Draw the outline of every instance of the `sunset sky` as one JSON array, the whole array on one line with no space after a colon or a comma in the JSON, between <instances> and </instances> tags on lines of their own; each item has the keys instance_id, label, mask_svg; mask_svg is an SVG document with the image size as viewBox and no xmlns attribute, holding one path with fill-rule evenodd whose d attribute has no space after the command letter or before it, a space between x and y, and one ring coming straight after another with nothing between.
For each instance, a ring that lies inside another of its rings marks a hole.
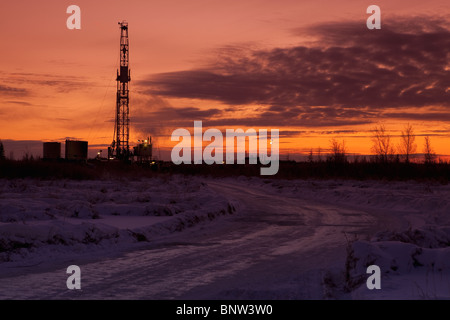
<instances>
[{"instance_id":1,"label":"sunset sky","mask_svg":"<svg viewBox=\"0 0 450 320\"><path fill-rule=\"evenodd\" d=\"M417 135L418 152L422 151L424 136L429 135L435 151L443 155L450 154L450 10L449 0L350 1L318 0L222 0L106 1L102 0L50 1L17 1L0 2L1 57L0 62L0 137L6 148L6 156L12 151L17 159L25 152L42 155L42 141L64 141L67 137L88 141L93 155L99 149L105 150L113 139L115 107L116 73L119 55L119 21L125 20L129 22L131 82L130 87L131 135L130 144L134 145L140 139L152 136L155 143L155 155L165 159L175 143L170 141L170 135L177 128L193 129L194 120L202 120L204 128L263 128L280 130L280 153L294 158L314 148L328 149L330 138L345 139L349 153L371 154L371 131L375 125L383 123L398 143L400 131L407 123L412 124ZM382 30L367 30L367 7L373 4L380 6L382 15ZM82 30L68 30L66 8L73 3L81 8Z\"/></svg>"}]
</instances>

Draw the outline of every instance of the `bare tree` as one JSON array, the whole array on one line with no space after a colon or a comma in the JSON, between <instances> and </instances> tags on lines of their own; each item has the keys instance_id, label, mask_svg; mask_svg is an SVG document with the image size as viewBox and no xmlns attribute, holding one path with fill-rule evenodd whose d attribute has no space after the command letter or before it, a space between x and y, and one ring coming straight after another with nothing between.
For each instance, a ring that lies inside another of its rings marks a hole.
<instances>
[{"instance_id":1,"label":"bare tree","mask_svg":"<svg viewBox=\"0 0 450 320\"><path fill-rule=\"evenodd\" d=\"M334 138L330 140L330 145L331 155L330 157L332 161L337 162L346 162L346 150L345 141L339 142Z\"/></svg>"},{"instance_id":2,"label":"bare tree","mask_svg":"<svg viewBox=\"0 0 450 320\"><path fill-rule=\"evenodd\" d=\"M5 160L5 150L3 144L3 143L0 139L0 160Z\"/></svg>"},{"instance_id":3,"label":"bare tree","mask_svg":"<svg viewBox=\"0 0 450 320\"><path fill-rule=\"evenodd\" d=\"M417 145L415 142L415 137L413 127L408 123L401 132L401 141L399 147L399 153L403 155L404 155L406 164L410 161L410 156L415 153L417 149Z\"/></svg>"},{"instance_id":4,"label":"bare tree","mask_svg":"<svg viewBox=\"0 0 450 320\"><path fill-rule=\"evenodd\" d=\"M424 153L424 158L426 164L431 164L435 162L436 160L436 155L431 145L430 138L431 137L427 136L425 138L423 153Z\"/></svg>"},{"instance_id":5,"label":"bare tree","mask_svg":"<svg viewBox=\"0 0 450 320\"><path fill-rule=\"evenodd\" d=\"M311 147L308 157L308 162L312 163L314 161L313 156L313 150Z\"/></svg>"},{"instance_id":6,"label":"bare tree","mask_svg":"<svg viewBox=\"0 0 450 320\"><path fill-rule=\"evenodd\" d=\"M391 136L387 133L384 125L374 126L372 137L372 152L376 154L378 161L384 162L388 162L392 160L395 152L394 149L393 144L391 140Z\"/></svg>"},{"instance_id":7,"label":"bare tree","mask_svg":"<svg viewBox=\"0 0 450 320\"><path fill-rule=\"evenodd\" d=\"M317 158L318 162L322 162L322 149L319 145L317 152Z\"/></svg>"}]
</instances>

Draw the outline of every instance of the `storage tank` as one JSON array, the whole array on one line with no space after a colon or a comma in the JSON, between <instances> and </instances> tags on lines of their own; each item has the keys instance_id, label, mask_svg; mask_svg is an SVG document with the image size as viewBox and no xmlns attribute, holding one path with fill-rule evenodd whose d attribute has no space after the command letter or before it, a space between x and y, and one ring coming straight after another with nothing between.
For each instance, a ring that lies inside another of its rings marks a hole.
<instances>
[{"instance_id":1,"label":"storage tank","mask_svg":"<svg viewBox=\"0 0 450 320\"><path fill-rule=\"evenodd\" d=\"M86 141L80 141L66 140L65 149L65 156L66 160L83 160L83 161L87 160L88 152L88 142Z\"/></svg>"},{"instance_id":2,"label":"storage tank","mask_svg":"<svg viewBox=\"0 0 450 320\"><path fill-rule=\"evenodd\" d=\"M61 158L61 143L57 142L44 142L43 145L43 159L46 160L56 160Z\"/></svg>"}]
</instances>

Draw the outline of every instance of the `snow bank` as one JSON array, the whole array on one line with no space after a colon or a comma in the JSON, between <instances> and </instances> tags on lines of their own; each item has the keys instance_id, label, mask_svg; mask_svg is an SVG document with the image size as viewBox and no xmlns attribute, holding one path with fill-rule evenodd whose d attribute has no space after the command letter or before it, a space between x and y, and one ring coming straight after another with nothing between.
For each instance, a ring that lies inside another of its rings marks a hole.
<instances>
[{"instance_id":1,"label":"snow bank","mask_svg":"<svg viewBox=\"0 0 450 320\"><path fill-rule=\"evenodd\" d=\"M70 251L98 250L121 244L150 241L156 236L182 230L204 221L210 221L221 215L233 214L236 210L236 204L228 201L222 196L217 194L200 181L179 176L163 178L142 179L138 181L124 180L74 181L57 180L53 181L23 180L0 180L0 262L19 260L29 255L51 251L62 253Z\"/></svg>"},{"instance_id":2,"label":"snow bank","mask_svg":"<svg viewBox=\"0 0 450 320\"><path fill-rule=\"evenodd\" d=\"M450 298L450 227L426 226L420 229L410 230L402 232L382 232L378 234L370 241L353 241L349 246L346 267L346 281L347 289L354 292L358 297L390 298L397 297L402 299L409 298ZM376 265L380 267L384 284L380 293L369 295L365 286L367 275L366 270L369 265ZM432 281L432 287L429 286Z\"/></svg>"},{"instance_id":3,"label":"snow bank","mask_svg":"<svg viewBox=\"0 0 450 320\"><path fill-rule=\"evenodd\" d=\"M367 212L379 219L381 223L370 231L379 230L374 234L368 235L362 234L354 239L349 240L347 256L344 271L329 272L324 279L325 288L330 291L329 298L350 297L358 299L407 299L450 298L450 214L450 186L437 183L419 182L328 180L281 180L248 178L241 181L265 190L302 199L334 204L338 207L347 207ZM366 285L368 276L366 268L371 265L378 265L382 273L382 290L369 290Z\"/></svg>"}]
</instances>

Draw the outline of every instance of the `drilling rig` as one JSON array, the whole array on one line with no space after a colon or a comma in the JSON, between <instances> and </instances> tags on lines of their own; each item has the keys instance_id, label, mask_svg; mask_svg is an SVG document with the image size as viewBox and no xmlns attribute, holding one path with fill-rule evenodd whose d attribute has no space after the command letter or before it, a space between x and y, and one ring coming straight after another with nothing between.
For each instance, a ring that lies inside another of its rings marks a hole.
<instances>
[{"instance_id":1,"label":"drilling rig","mask_svg":"<svg viewBox=\"0 0 450 320\"><path fill-rule=\"evenodd\" d=\"M116 114L115 118L114 139L111 145L108 149L108 159L116 159L126 161L128 161L132 155L130 152L129 141L130 132L129 131L129 125L130 121L129 116L129 83L131 79L129 67L129 49L128 28L128 24L126 21L118 22L121 31L120 44L120 66L117 72L117 79Z\"/></svg>"},{"instance_id":2,"label":"drilling rig","mask_svg":"<svg viewBox=\"0 0 450 320\"><path fill-rule=\"evenodd\" d=\"M144 140L138 140L139 144L133 148L133 152L130 151L129 139L130 135L129 126L130 122L129 101L129 82L131 81L129 65L129 50L128 27L128 23L125 21L118 23L121 31L120 44L120 65L117 71L117 78L116 111L114 133L113 143L108 148L108 159L113 160L132 161L136 158L138 163L152 162L152 154L153 146L151 136Z\"/></svg>"}]
</instances>

